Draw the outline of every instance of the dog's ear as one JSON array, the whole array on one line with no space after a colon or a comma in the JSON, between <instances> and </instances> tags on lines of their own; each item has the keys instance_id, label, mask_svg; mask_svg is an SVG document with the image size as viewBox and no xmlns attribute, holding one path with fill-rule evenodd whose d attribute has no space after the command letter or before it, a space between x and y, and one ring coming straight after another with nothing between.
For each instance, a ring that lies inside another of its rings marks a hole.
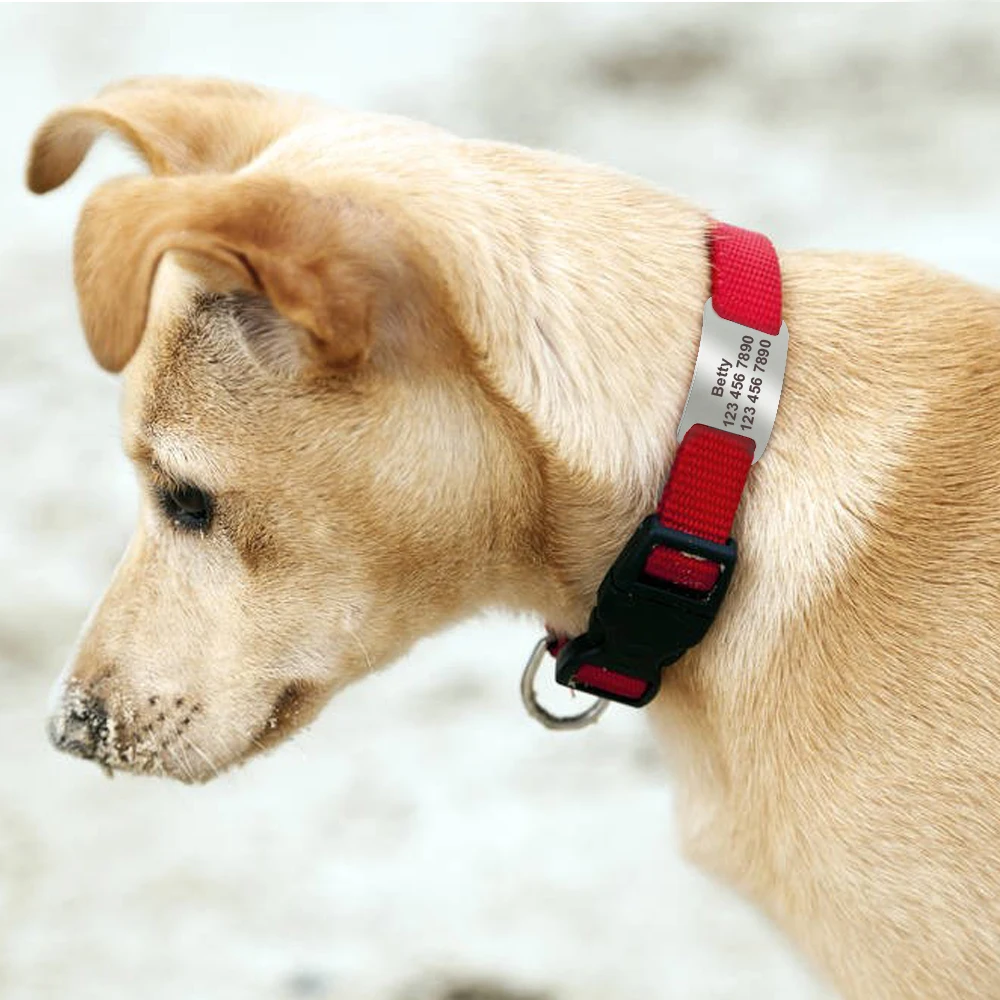
<instances>
[{"instance_id":1,"label":"dog's ear","mask_svg":"<svg viewBox=\"0 0 1000 1000\"><path fill-rule=\"evenodd\" d=\"M378 327L403 324L430 298L424 294L427 271L400 221L362 194L320 194L278 175L242 174L165 178L141 177L118 179L101 186L85 204L76 234L74 268L83 326L93 354L104 368L118 372L135 353L145 326L151 288L159 262L167 251L180 251L209 261L228 276L229 286L263 293L280 314L303 330L307 360L324 369L352 367L370 355Z\"/></svg>"},{"instance_id":2,"label":"dog's ear","mask_svg":"<svg viewBox=\"0 0 1000 1000\"><path fill-rule=\"evenodd\" d=\"M31 191L41 194L56 188L72 176L99 135L109 130L129 143L157 176L205 172L230 172L244 165L318 109L304 98L280 94L244 84L220 80L165 77L147 77L124 81L106 88L94 100L55 111L39 128L33 139L27 169L27 184Z\"/></svg>"}]
</instances>

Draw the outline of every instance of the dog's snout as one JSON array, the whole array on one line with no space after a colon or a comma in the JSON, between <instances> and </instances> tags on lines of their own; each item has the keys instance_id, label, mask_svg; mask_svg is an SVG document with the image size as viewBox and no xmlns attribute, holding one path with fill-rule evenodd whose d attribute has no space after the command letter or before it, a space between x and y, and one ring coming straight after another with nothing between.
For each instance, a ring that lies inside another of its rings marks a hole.
<instances>
[{"instance_id":1,"label":"dog's snout","mask_svg":"<svg viewBox=\"0 0 1000 1000\"><path fill-rule=\"evenodd\" d=\"M88 696L75 699L49 720L49 737L56 748L60 750L88 760L97 756L98 749L108 736L108 717L104 702L96 697Z\"/></svg>"}]
</instances>

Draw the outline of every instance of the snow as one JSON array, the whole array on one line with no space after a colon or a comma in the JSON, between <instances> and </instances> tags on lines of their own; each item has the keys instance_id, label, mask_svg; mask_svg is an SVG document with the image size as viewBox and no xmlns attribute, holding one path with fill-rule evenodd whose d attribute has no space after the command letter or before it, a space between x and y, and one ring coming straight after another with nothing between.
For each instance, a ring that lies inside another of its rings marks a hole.
<instances>
[{"instance_id":1,"label":"snow","mask_svg":"<svg viewBox=\"0 0 1000 1000\"><path fill-rule=\"evenodd\" d=\"M68 189L38 201L20 186L23 157L32 128L57 104L85 98L110 79L150 72L213 73L317 93L343 105L413 114L463 132L548 146L640 173L738 223L765 228L780 245L884 249L915 255L979 281L1000 284L994 232L1000 212L1000 9L995 5L860 6L416 5L126 5L6 6L0 13L0 77L5 85L0 173L0 345L0 473L5 499L0 516L0 996L5 1000L74 996L255 1000L259 998L649 1000L653 998L820 998L829 995L769 925L746 904L684 864L675 848L670 781L640 713L612 709L595 730L550 734L525 716L517 699L518 672L538 634L539 624L491 616L427 641L397 666L339 697L309 732L246 768L199 789L102 773L50 750L43 731L48 690L128 537L137 495L117 440L117 387L90 360L78 330L68 252L76 211L92 184L128 161L105 145Z\"/></svg>"}]
</instances>

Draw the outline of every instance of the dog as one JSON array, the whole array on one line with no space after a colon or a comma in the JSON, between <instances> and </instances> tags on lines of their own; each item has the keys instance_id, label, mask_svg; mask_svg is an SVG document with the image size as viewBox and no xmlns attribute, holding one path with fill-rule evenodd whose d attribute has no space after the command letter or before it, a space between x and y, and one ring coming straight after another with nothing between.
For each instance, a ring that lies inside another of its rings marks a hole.
<instances>
[{"instance_id":1,"label":"dog","mask_svg":"<svg viewBox=\"0 0 1000 1000\"><path fill-rule=\"evenodd\" d=\"M146 162L151 174L108 181L85 203L76 234L73 262L83 328L97 362L123 375L122 440L143 488L137 529L57 688L49 728L56 746L109 768L201 781L283 740L352 680L395 660L417 639L490 605L534 613L565 635L583 630L601 578L639 521L653 508L671 460L710 286L705 212L631 177L550 153L467 139L405 119L333 110L311 100L218 80L147 78L112 85L90 102L55 112L38 130L29 155L28 187L41 194L68 180L100 132L118 133ZM1000 315L1000 295L906 260L878 255L780 251L789 342L783 397L767 452L752 472L735 527L743 555L723 610L706 639L667 671L650 709L675 771L682 845L689 858L755 901L846 997L1000 997Z\"/></svg>"}]
</instances>

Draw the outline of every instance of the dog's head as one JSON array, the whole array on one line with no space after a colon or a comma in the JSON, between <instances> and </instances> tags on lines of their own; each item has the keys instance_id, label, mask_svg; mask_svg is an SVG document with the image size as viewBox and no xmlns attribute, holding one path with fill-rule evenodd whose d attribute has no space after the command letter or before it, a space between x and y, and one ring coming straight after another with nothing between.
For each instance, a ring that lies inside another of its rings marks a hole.
<instances>
[{"instance_id":1,"label":"dog's head","mask_svg":"<svg viewBox=\"0 0 1000 1000\"><path fill-rule=\"evenodd\" d=\"M525 423L489 388L452 306L452 280L442 270L431 235L410 224L402 198L359 175L343 176L314 161L309 140L296 141L297 130L313 128L326 112L252 88L209 82L151 80L116 86L91 103L59 112L40 127L27 173L32 191L47 192L71 176L100 130L116 131L142 155L153 174L108 182L90 197L79 223L73 260L83 326L94 356L106 369L124 372L123 444L141 483L141 507L134 536L57 689L50 728L57 745L108 766L200 781L270 745L310 719L339 687L394 658L414 640L484 603L525 601L538 580L537 524L541 497L537 452Z\"/></svg>"}]
</instances>

